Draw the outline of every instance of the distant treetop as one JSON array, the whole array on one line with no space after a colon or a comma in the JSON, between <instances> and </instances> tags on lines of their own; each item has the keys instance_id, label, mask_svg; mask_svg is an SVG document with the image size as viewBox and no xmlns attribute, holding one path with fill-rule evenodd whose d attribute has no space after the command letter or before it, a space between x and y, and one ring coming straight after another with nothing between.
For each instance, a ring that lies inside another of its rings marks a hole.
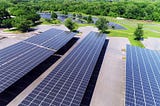
<instances>
[{"instance_id":1,"label":"distant treetop","mask_svg":"<svg viewBox=\"0 0 160 106\"><path fill-rule=\"evenodd\" d=\"M52 11L60 11L65 14L67 15L69 12L82 13L90 15L110 16L113 17L120 17L132 19L145 20L160 21L160 4L159 6L160 2L159 0L0 0L0 7L8 8L8 9L12 15L14 12L15 11L10 11L12 7L16 8L17 6L17 8L21 7L22 11L26 8L35 12ZM17 11L20 12L21 12L21 10Z\"/></svg>"}]
</instances>

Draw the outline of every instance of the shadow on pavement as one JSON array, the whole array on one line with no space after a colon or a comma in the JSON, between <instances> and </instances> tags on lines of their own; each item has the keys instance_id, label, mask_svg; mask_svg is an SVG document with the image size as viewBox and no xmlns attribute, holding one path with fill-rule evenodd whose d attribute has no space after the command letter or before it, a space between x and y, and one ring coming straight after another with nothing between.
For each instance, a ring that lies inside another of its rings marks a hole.
<instances>
[{"instance_id":1,"label":"shadow on pavement","mask_svg":"<svg viewBox=\"0 0 160 106\"><path fill-rule=\"evenodd\" d=\"M79 106L89 106L90 104L93 93L97 80L100 70L104 57L108 44L109 40L107 38L104 44L101 52L95 67L90 80L84 95L82 101L81 100L81 105Z\"/></svg>"}]
</instances>

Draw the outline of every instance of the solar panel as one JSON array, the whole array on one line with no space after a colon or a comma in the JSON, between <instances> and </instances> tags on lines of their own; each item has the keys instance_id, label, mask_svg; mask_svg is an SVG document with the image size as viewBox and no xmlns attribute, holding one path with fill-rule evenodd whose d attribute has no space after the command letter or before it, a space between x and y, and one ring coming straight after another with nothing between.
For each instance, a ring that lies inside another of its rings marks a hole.
<instances>
[{"instance_id":1,"label":"solar panel","mask_svg":"<svg viewBox=\"0 0 160 106\"><path fill-rule=\"evenodd\" d=\"M6 62L1 63L0 68L0 92L2 92L11 85L23 76L30 71L35 67L46 59L54 53L53 51L47 50L42 48L36 47L32 47L34 48L29 49L26 51L18 55L19 52L21 52L20 50L16 52L17 56L18 57L13 58L10 60L6 59L6 61L4 58L4 62L5 60ZM11 56L12 58L12 55Z\"/></svg>"},{"instance_id":2,"label":"solar panel","mask_svg":"<svg viewBox=\"0 0 160 106\"><path fill-rule=\"evenodd\" d=\"M127 45L127 53L126 72L126 98L125 102L126 106L160 106L160 52L158 51L153 51L148 49L144 49L137 47Z\"/></svg>"},{"instance_id":3,"label":"solar panel","mask_svg":"<svg viewBox=\"0 0 160 106\"><path fill-rule=\"evenodd\" d=\"M16 58L17 58L26 51L30 50L32 48L36 46L32 45L26 44L22 42L21 42L19 43L18 43L8 47L1 50L0 51L0 66L5 63L7 63L7 62L12 60Z\"/></svg>"},{"instance_id":4,"label":"solar panel","mask_svg":"<svg viewBox=\"0 0 160 106\"><path fill-rule=\"evenodd\" d=\"M71 105L75 106L79 106L80 104L86 89L91 76L99 56L105 41L105 35L93 32L91 32L78 46L71 51L55 69L37 86L23 101L20 105L21 106L30 106L34 105L51 106L49 105L56 106L60 106L58 105L65 106L71 106Z\"/></svg>"},{"instance_id":5,"label":"solar panel","mask_svg":"<svg viewBox=\"0 0 160 106\"><path fill-rule=\"evenodd\" d=\"M66 31L55 29L51 29L37 36L32 37L24 41L28 42L38 45L42 46L56 50L58 50L62 47L77 34L72 32Z\"/></svg>"},{"instance_id":6,"label":"solar panel","mask_svg":"<svg viewBox=\"0 0 160 106\"><path fill-rule=\"evenodd\" d=\"M56 29L53 28L53 29L48 30L38 35L37 35L25 40L25 41L37 44L40 44L53 37L60 33L64 32L64 31Z\"/></svg>"},{"instance_id":7,"label":"solar panel","mask_svg":"<svg viewBox=\"0 0 160 106\"><path fill-rule=\"evenodd\" d=\"M0 93L4 91L7 88L34 68L49 57L53 54L68 42L75 34L76 33L67 32L60 30L55 29L51 29L41 34L30 38L26 40L13 45L4 49L0 50ZM46 44L44 45L48 47L44 47L40 45L32 44L32 42L39 44ZM49 49L49 47L53 47L57 49L54 51ZM57 36L60 35L62 36ZM26 43L27 42L29 43Z\"/></svg>"},{"instance_id":8,"label":"solar panel","mask_svg":"<svg viewBox=\"0 0 160 106\"><path fill-rule=\"evenodd\" d=\"M67 42L73 38L74 35L75 37L75 33L67 32L65 32L61 34L55 37L54 37L48 41L41 44L39 44L45 47L50 48L57 50L58 50L66 44L66 42Z\"/></svg>"}]
</instances>

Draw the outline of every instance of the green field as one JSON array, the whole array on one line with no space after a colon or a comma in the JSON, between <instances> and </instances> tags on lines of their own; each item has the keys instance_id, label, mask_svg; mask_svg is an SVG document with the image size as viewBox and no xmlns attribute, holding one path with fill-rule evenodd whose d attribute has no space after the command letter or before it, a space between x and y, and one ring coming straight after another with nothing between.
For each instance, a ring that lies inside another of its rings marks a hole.
<instances>
[{"instance_id":1,"label":"green field","mask_svg":"<svg viewBox=\"0 0 160 106\"><path fill-rule=\"evenodd\" d=\"M106 17L106 19L112 22L114 22L121 25L122 26L128 29L126 30L116 30L110 29L110 33L109 36L118 37L126 37L130 40L131 44L137 46L144 47L144 45L139 41L134 40L134 38L133 34L138 23L139 23L143 24L144 36L144 38L151 37L158 37L159 39L160 35L160 23L156 22L150 22L139 20L123 19L119 19L108 17Z\"/></svg>"}]
</instances>

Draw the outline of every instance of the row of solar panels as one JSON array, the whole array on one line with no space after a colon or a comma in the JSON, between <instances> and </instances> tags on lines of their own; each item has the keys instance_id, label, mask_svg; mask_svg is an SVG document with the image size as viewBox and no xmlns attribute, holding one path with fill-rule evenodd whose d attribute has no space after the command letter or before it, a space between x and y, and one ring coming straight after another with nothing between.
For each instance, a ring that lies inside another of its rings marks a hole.
<instances>
[{"instance_id":1,"label":"row of solar panels","mask_svg":"<svg viewBox=\"0 0 160 106\"><path fill-rule=\"evenodd\" d=\"M30 71L42 62L52 55L63 46L70 40L72 39L75 34L75 33L68 32L61 30L55 29L51 29L47 31L36 36L30 38L26 40L13 45L4 49L0 50L0 93L17 81L17 80L21 78Z\"/></svg>"},{"instance_id":2,"label":"row of solar panels","mask_svg":"<svg viewBox=\"0 0 160 106\"><path fill-rule=\"evenodd\" d=\"M75 105L79 106L87 86L96 63L105 40L105 35L100 34L92 32L61 62L33 91L32 91L23 101L20 105L24 106L33 105L63 105L61 106ZM51 29L39 35L33 37L9 47L2 50L0 50L0 92L4 91L8 87L22 77L28 72L40 63L50 56L56 51L66 44L75 34L73 33L67 32L60 30L55 29ZM126 87L125 106L135 106L139 105L144 106L160 106L160 52L127 45L127 50L126 73Z\"/></svg>"},{"instance_id":3,"label":"row of solar panels","mask_svg":"<svg viewBox=\"0 0 160 106\"><path fill-rule=\"evenodd\" d=\"M71 51L55 69L37 86L20 104L20 106L37 106L35 105L44 106L80 106L80 104L88 84L93 71L96 64L101 51L105 41L105 35L93 32L91 32L82 42Z\"/></svg>"},{"instance_id":4,"label":"row of solar panels","mask_svg":"<svg viewBox=\"0 0 160 106\"><path fill-rule=\"evenodd\" d=\"M126 71L126 91L125 102L126 106L160 106L160 51L157 51L146 49L133 46L127 45L127 52Z\"/></svg>"},{"instance_id":5,"label":"row of solar panels","mask_svg":"<svg viewBox=\"0 0 160 106\"><path fill-rule=\"evenodd\" d=\"M57 50L58 50L63 46L70 40L72 39L75 34L76 33L65 31L64 31L56 29L51 29L43 33L38 35L39 36L35 36L24 41L24 42L28 42L29 43L38 45L52 49Z\"/></svg>"},{"instance_id":6,"label":"row of solar panels","mask_svg":"<svg viewBox=\"0 0 160 106\"><path fill-rule=\"evenodd\" d=\"M32 92L32 93L27 96L20 105L63 105L80 105L80 103L84 94L89 81L97 61L105 41L105 35L94 32L91 32L77 47L73 49L69 55L43 80ZM52 29L43 33L16 44L7 48L0 50L0 93L17 81L17 80L21 78L27 73L46 59L53 54L68 42L76 34L74 33L67 32L60 30Z\"/></svg>"}]
</instances>

